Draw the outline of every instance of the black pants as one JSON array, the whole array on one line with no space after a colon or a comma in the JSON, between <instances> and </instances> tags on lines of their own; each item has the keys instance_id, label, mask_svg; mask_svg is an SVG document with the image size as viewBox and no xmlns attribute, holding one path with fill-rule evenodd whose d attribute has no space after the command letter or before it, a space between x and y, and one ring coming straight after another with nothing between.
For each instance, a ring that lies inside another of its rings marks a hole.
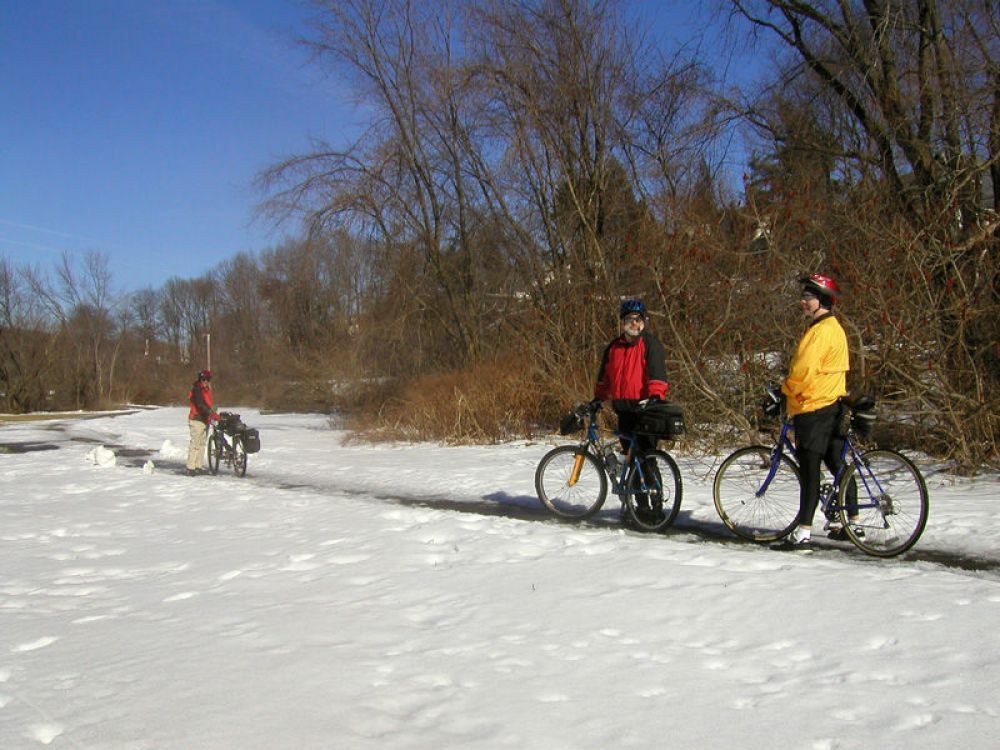
<instances>
[{"instance_id":1,"label":"black pants","mask_svg":"<svg viewBox=\"0 0 1000 750\"><path fill-rule=\"evenodd\" d=\"M655 460L645 458L646 454L656 448L658 440L651 435L637 434L633 432L638 417L634 412L624 411L617 411L619 432L631 433L636 440L632 446L642 464L642 473L649 479L656 476L657 467ZM648 496L644 493L639 493L635 495L637 507L648 510L650 505ZM628 441L622 438L621 442L623 450L627 452L630 446ZM639 482L639 477L635 475L634 481ZM661 497L658 504L662 504Z\"/></svg>"},{"instance_id":2,"label":"black pants","mask_svg":"<svg viewBox=\"0 0 1000 750\"><path fill-rule=\"evenodd\" d=\"M800 470L800 494L799 525L812 525L819 499L823 463L835 477L841 470L843 465L841 457L845 440L837 435L841 407L839 402L813 412L797 415L793 418L796 436L796 456ZM850 516L857 516L856 497L856 485L853 480L847 491L847 507Z\"/></svg>"},{"instance_id":3,"label":"black pants","mask_svg":"<svg viewBox=\"0 0 1000 750\"><path fill-rule=\"evenodd\" d=\"M656 448L657 443L657 439L652 436L643 434L635 434L634 429L638 419L638 415L633 412L627 411L617 411L619 432L632 434L635 439L634 447L638 455L642 455ZM630 446L627 440L623 439L621 441L623 450L627 451Z\"/></svg>"}]
</instances>

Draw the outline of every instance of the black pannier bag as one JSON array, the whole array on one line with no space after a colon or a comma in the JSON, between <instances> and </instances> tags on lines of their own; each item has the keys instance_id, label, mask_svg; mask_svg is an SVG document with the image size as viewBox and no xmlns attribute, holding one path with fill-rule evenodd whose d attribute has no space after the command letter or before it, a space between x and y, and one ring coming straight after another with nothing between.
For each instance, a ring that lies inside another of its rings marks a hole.
<instances>
[{"instance_id":1,"label":"black pannier bag","mask_svg":"<svg viewBox=\"0 0 1000 750\"><path fill-rule=\"evenodd\" d=\"M855 400L853 407L853 413L851 423L852 428L859 436L866 437L870 436L876 419L875 404L874 398L870 396L861 396Z\"/></svg>"},{"instance_id":2,"label":"black pannier bag","mask_svg":"<svg viewBox=\"0 0 1000 750\"><path fill-rule=\"evenodd\" d=\"M584 419L578 406L563 417L560 421L559 431L561 435L565 436L580 431L584 426Z\"/></svg>"},{"instance_id":3,"label":"black pannier bag","mask_svg":"<svg viewBox=\"0 0 1000 750\"><path fill-rule=\"evenodd\" d=\"M225 411L219 413L219 428L226 434L232 436L242 436L244 448L247 454L259 452L260 448L259 430L249 427L241 421L241 414Z\"/></svg>"},{"instance_id":4,"label":"black pannier bag","mask_svg":"<svg viewBox=\"0 0 1000 750\"><path fill-rule=\"evenodd\" d=\"M682 407L678 404L667 402L658 402L636 410L635 433L651 435L662 438L670 438L685 433L685 426Z\"/></svg>"},{"instance_id":5,"label":"black pannier bag","mask_svg":"<svg viewBox=\"0 0 1000 750\"><path fill-rule=\"evenodd\" d=\"M259 431L254 428L245 427L243 431L243 442L245 451L249 454L259 452L260 448L260 444Z\"/></svg>"}]
</instances>

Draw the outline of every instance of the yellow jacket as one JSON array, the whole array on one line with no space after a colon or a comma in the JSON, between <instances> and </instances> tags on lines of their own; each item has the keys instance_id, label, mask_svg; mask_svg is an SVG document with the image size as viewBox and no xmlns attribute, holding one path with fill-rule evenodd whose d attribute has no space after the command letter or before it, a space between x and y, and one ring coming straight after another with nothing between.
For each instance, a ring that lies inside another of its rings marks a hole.
<instances>
[{"instance_id":1,"label":"yellow jacket","mask_svg":"<svg viewBox=\"0 0 1000 750\"><path fill-rule=\"evenodd\" d=\"M816 411L835 402L841 397L847 395L846 384L846 374L850 369L848 348L846 335L838 320L830 313L812 323L799 342L789 369L789 373L782 386L782 391L787 397L787 412L789 416Z\"/></svg>"}]
</instances>

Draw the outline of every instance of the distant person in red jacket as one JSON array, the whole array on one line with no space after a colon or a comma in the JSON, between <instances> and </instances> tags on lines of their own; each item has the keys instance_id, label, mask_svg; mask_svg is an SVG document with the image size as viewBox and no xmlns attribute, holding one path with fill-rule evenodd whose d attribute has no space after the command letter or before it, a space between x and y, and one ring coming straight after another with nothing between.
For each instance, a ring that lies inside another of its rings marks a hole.
<instances>
[{"instance_id":1,"label":"distant person in red jacket","mask_svg":"<svg viewBox=\"0 0 1000 750\"><path fill-rule=\"evenodd\" d=\"M659 340L646 330L647 310L643 302L636 299L622 301L619 310L622 333L608 344L603 353L594 393L595 401L609 401L618 416L619 431L632 433L637 419L635 407L641 399L651 403L665 400L669 389L666 374L664 349ZM646 435L636 435L635 448L640 455L656 447L656 438ZM655 513L663 510L649 507L647 497L637 496L640 511ZM623 448L627 448L627 442L623 440Z\"/></svg>"},{"instance_id":2,"label":"distant person in red jacket","mask_svg":"<svg viewBox=\"0 0 1000 750\"><path fill-rule=\"evenodd\" d=\"M208 370L201 370L198 375L189 392L189 409L188 422L190 437L186 467L188 476L194 476L203 470L208 425L217 417L214 408L211 387L212 372Z\"/></svg>"}]
</instances>

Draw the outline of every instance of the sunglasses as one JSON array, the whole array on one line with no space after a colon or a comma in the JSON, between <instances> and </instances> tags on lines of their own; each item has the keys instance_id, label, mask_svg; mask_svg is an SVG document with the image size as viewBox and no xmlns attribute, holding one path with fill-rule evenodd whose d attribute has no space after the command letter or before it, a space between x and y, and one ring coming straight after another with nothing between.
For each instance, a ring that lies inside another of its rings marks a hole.
<instances>
[{"instance_id":1,"label":"sunglasses","mask_svg":"<svg viewBox=\"0 0 1000 750\"><path fill-rule=\"evenodd\" d=\"M626 316L621 320L626 323L639 322L643 322L644 318L640 315L635 314L631 314Z\"/></svg>"}]
</instances>

